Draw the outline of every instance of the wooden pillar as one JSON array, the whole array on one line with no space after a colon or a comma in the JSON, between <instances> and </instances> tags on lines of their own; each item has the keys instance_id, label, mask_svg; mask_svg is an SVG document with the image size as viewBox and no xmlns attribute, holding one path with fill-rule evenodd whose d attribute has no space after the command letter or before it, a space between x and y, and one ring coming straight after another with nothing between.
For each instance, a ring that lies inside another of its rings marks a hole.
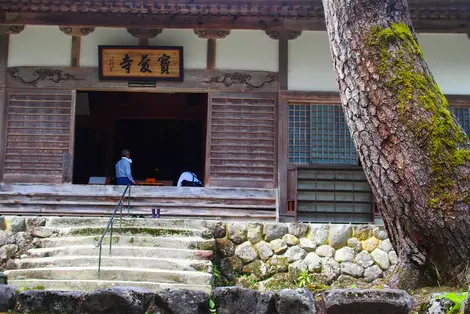
<instances>
[{"instance_id":1,"label":"wooden pillar","mask_svg":"<svg viewBox=\"0 0 470 314\"><path fill-rule=\"evenodd\" d=\"M277 149L278 179L277 185L279 192L277 215L277 220L282 216L292 215L288 211L288 187L287 183L288 159L288 101L279 97L277 111ZM279 90L288 90L288 41L295 39L300 36L301 32L287 31L266 31L266 34L271 38L278 41L279 81Z\"/></svg>"},{"instance_id":2,"label":"wooden pillar","mask_svg":"<svg viewBox=\"0 0 470 314\"><path fill-rule=\"evenodd\" d=\"M5 93L6 87L6 75L8 64L9 42L10 34L13 35L18 34L24 30L24 25L1 25L0 28L0 182L3 182L4 169L5 151L6 130L7 124L6 125L7 117L7 101Z\"/></svg>"},{"instance_id":3,"label":"wooden pillar","mask_svg":"<svg viewBox=\"0 0 470 314\"><path fill-rule=\"evenodd\" d=\"M206 71L212 71L216 69L216 40L226 38L230 34L230 30L194 30L195 34L202 39L207 39L207 60Z\"/></svg>"},{"instance_id":4,"label":"wooden pillar","mask_svg":"<svg viewBox=\"0 0 470 314\"><path fill-rule=\"evenodd\" d=\"M71 67L80 67L80 58L81 42L81 38L93 32L96 29L93 27L71 26L59 26L60 30L64 33L68 35L72 36L71 60Z\"/></svg>"},{"instance_id":5,"label":"wooden pillar","mask_svg":"<svg viewBox=\"0 0 470 314\"><path fill-rule=\"evenodd\" d=\"M5 144L6 128L7 110L5 92L5 85L7 64L8 60L9 34L4 33L0 35L0 182L3 181L3 177Z\"/></svg>"}]
</instances>

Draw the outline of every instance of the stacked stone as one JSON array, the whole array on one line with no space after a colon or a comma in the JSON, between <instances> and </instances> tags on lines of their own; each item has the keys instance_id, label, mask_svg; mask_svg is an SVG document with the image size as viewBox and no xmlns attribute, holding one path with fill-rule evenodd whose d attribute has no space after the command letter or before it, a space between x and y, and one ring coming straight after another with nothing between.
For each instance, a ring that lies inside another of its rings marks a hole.
<instances>
[{"instance_id":1,"label":"stacked stone","mask_svg":"<svg viewBox=\"0 0 470 314\"><path fill-rule=\"evenodd\" d=\"M350 225L338 224L311 224L295 223L291 224L275 223L228 223L226 227L225 237L216 239L218 253L221 258L221 273L229 280L234 280L241 274L250 275L258 280L263 280L277 273L291 273L297 275L302 272L317 273L330 282L336 279L341 275L347 275L370 282L382 276L384 272L397 263L397 256L383 228L371 225L354 227Z\"/></svg>"},{"instance_id":2,"label":"stacked stone","mask_svg":"<svg viewBox=\"0 0 470 314\"><path fill-rule=\"evenodd\" d=\"M7 216L3 217L0 217L0 265L12 258L16 258L27 251L29 248L33 247L33 238L41 238L51 236L51 231L42 228L46 222L46 218L27 218L19 216Z\"/></svg>"}]
</instances>

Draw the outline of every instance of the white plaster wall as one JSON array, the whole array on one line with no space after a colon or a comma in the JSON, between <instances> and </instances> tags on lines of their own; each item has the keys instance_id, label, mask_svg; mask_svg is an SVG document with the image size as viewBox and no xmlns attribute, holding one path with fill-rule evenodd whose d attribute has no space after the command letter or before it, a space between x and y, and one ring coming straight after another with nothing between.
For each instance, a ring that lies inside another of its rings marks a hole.
<instances>
[{"instance_id":1,"label":"white plaster wall","mask_svg":"<svg viewBox=\"0 0 470 314\"><path fill-rule=\"evenodd\" d=\"M470 94L470 41L466 34L418 34L418 40L424 55L424 58L428 64L434 77L441 89L446 94Z\"/></svg>"},{"instance_id":2,"label":"white plaster wall","mask_svg":"<svg viewBox=\"0 0 470 314\"><path fill-rule=\"evenodd\" d=\"M232 30L230 34L224 39L217 40L216 69L241 70L278 71L278 41L272 39L263 31Z\"/></svg>"},{"instance_id":3,"label":"white plaster wall","mask_svg":"<svg viewBox=\"0 0 470 314\"><path fill-rule=\"evenodd\" d=\"M72 37L61 32L58 26L29 26L29 24L20 34L10 36L8 63L8 67L21 66L71 66L71 39Z\"/></svg>"},{"instance_id":4,"label":"white plaster wall","mask_svg":"<svg viewBox=\"0 0 470 314\"><path fill-rule=\"evenodd\" d=\"M334 70L332 65L327 32L311 31L304 31L300 37L295 40L289 41L289 89L303 91L338 91ZM440 87L445 94L470 94L470 41L466 35L454 34L419 34L418 39L425 58L434 76Z\"/></svg>"},{"instance_id":5,"label":"white plaster wall","mask_svg":"<svg viewBox=\"0 0 470 314\"><path fill-rule=\"evenodd\" d=\"M128 33L126 28L96 28L92 33L86 36L82 37L81 43L80 60L80 65L84 67L98 67L98 45L139 45L139 39L134 37Z\"/></svg>"},{"instance_id":6,"label":"white plaster wall","mask_svg":"<svg viewBox=\"0 0 470 314\"><path fill-rule=\"evenodd\" d=\"M193 29L164 29L161 34L149 40L149 45L156 46L183 46L183 61L185 69L205 69L207 61L207 40L198 38Z\"/></svg>"},{"instance_id":7,"label":"white plaster wall","mask_svg":"<svg viewBox=\"0 0 470 314\"><path fill-rule=\"evenodd\" d=\"M335 75L331 60L328 37L326 32L316 31L304 31L297 39L289 41L288 66L288 90L311 91L338 91Z\"/></svg>"}]
</instances>

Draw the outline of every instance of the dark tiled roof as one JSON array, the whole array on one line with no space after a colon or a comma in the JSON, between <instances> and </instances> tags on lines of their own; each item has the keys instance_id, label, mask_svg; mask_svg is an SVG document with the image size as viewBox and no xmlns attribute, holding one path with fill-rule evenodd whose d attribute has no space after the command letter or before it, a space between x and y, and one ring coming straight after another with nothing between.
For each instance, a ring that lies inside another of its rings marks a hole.
<instances>
[{"instance_id":1,"label":"dark tiled roof","mask_svg":"<svg viewBox=\"0 0 470 314\"><path fill-rule=\"evenodd\" d=\"M219 1L209 0L197 1L193 0L189 1L180 0L170 1L138 0L51 0L18 0L14 1L0 0L0 10L12 12L83 12L108 13L162 14L199 15L232 15L261 16L306 17L311 16L322 11L321 1L307 1L303 0L283 1L270 1L260 0L249 1L245 0Z\"/></svg>"},{"instance_id":2,"label":"dark tiled roof","mask_svg":"<svg viewBox=\"0 0 470 314\"><path fill-rule=\"evenodd\" d=\"M81 12L108 13L161 14L196 15L229 15L283 17L313 17L323 15L322 0L211 0L168 0L164 1L152 0L9 0L0 0L0 10L11 12ZM470 13L470 0L409 0L410 11L414 17L424 17L447 18Z\"/></svg>"}]
</instances>

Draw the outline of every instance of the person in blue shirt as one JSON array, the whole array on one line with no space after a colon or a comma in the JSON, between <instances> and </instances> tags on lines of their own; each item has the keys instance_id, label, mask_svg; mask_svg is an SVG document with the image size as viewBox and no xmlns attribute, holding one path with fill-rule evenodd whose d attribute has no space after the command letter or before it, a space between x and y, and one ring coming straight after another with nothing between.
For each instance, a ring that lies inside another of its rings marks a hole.
<instances>
[{"instance_id":1,"label":"person in blue shirt","mask_svg":"<svg viewBox=\"0 0 470 314\"><path fill-rule=\"evenodd\" d=\"M131 167L132 161L130 158L130 151L126 149L122 149L121 154L122 158L116 163L115 167L116 171L115 184L118 185L135 185L135 182L132 176L131 171Z\"/></svg>"}]
</instances>

